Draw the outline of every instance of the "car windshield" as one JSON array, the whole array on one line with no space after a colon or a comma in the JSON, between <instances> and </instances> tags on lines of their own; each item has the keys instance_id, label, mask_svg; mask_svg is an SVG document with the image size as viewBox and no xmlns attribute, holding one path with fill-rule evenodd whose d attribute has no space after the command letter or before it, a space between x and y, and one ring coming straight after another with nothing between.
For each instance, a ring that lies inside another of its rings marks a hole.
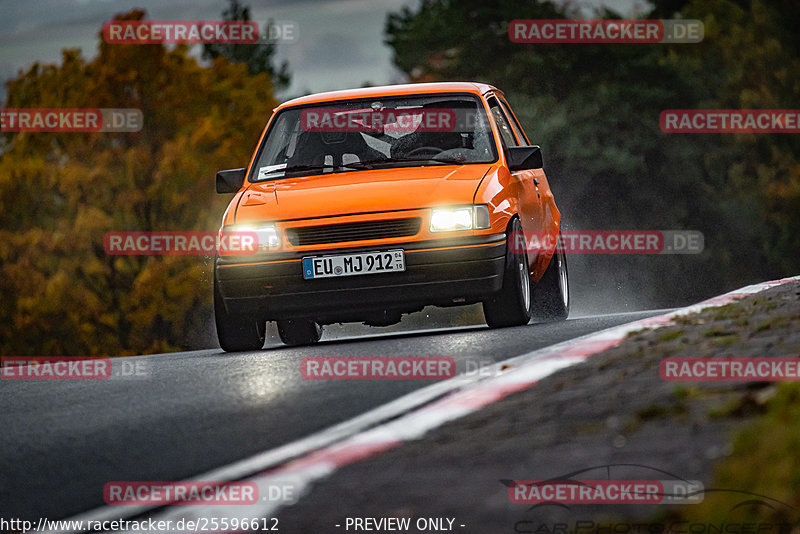
<instances>
[{"instance_id":1,"label":"car windshield","mask_svg":"<svg viewBox=\"0 0 800 534\"><path fill-rule=\"evenodd\" d=\"M275 118L261 147L250 181L261 181L281 178L288 174L316 174L413 165L454 165L495 162L497 153L484 107L476 95L450 94L433 96L387 97L326 103L322 105L290 108L281 111Z\"/></svg>"}]
</instances>

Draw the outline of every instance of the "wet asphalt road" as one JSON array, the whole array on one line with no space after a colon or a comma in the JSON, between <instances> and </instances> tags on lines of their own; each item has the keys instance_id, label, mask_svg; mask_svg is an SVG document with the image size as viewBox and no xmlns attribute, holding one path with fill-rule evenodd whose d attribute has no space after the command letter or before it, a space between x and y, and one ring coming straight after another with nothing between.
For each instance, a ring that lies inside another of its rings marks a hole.
<instances>
[{"instance_id":1,"label":"wet asphalt road","mask_svg":"<svg viewBox=\"0 0 800 534\"><path fill-rule=\"evenodd\" d=\"M97 381L0 381L0 499L2 516L29 520L66 518L104 505L103 487L108 481L141 480L182 480L320 431L426 385L428 381L305 381L300 374L300 361L307 356L452 356L462 372L469 361L500 361L582 335L664 312L646 311L569 319L564 322L494 330L482 326L384 334L376 328L374 335L324 341L313 347L291 348L273 344L258 352L228 354L216 349L128 358L129 373L136 365L145 376L132 378L118 377Z\"/></svg>"}]
</instances>

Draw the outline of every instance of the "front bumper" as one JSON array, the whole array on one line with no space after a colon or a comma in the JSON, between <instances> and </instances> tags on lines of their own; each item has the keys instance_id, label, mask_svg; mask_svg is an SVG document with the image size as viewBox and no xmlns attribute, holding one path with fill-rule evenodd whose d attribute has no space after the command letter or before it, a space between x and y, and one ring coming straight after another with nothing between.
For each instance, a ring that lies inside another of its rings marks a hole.
<instances>
[{"instance_id":1,"label":"front bumper","mask_svg":"<svg viewBox=\"0 0 800 534\"><path fill-rule=\"evenodd\" d=\"M216 281L227 312L254 315L267 320L308 318L325 323L375 320L376 313L389 311L403 313L416 311L427 305L447 306L477 302L501 290L506 254L506 234L485 235L408 243L297 253L272 254L267 258L247 257L243 258L217 257L215 268ZM405 250L406 271L402 272L304 280L302 270L302 257L365 251L399 249Z\"/></svg>"}]
</instances>

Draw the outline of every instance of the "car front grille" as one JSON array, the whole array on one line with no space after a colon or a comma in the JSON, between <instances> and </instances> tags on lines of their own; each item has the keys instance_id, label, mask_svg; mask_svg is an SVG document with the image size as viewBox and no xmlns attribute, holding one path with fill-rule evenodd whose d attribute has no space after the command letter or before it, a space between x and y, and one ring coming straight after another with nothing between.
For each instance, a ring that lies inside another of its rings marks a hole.
<instances>
[{"instance_id":1,"label":"car front grille","mask_svg":"<svg viewBox=\"0 0 800 534\"><path fill-rule=\"evenodd\" d=\"M313 245L343 242L402 237L415 235L419 231L421 224L421 218L411 218L384 220L316 226L292 228L286 229L286 234L290 243L295 246Z\"/></svg>"}]
</instances>

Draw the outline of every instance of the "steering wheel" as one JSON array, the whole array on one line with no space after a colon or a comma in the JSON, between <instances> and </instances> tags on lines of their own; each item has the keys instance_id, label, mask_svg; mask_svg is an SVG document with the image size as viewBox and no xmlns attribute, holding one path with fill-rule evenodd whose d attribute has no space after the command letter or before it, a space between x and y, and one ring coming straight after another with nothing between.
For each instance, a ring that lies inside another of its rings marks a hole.
<instances>
[{"instance_id":1,"label":"steering wheel","mask_svg":"<svg viewBox=\"0 0 800 534\"><path fill-rule=\"evenodd\" d=\"M431 153L431 155L437 154L443 151L440 147L426 146L421 146L411 150L405 154L408 157L413 157L418 155L422 155L424 153Z\"/></svg>"}]
</instances>

